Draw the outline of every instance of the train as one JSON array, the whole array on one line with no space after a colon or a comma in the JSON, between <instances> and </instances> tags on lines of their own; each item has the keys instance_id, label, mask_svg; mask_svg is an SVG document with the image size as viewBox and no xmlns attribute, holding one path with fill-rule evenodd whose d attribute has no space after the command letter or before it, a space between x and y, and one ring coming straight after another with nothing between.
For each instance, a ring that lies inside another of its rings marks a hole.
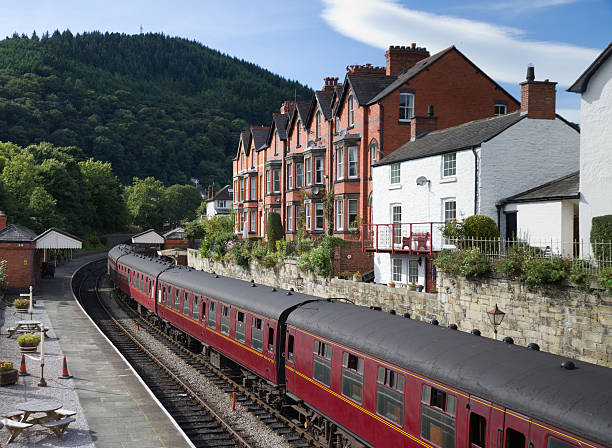
<instances>
[{"instance_id":1,"label":"train","mask_svg":"<svg viewBox=\"0 0 612 448\"><path fill-rule=\"evenodd\" d=\"M136 253L128 246L116 246L108 252L107 269L115 287L137 304L140 312L152 323L189 346L206 354L217 367L230 363L241 371L246 385L272 405L285 410L318 440L330 447L510 448L612 448L612 369L539 351L537 346L524 347L457 330L455 326L445 327L378 310L235 279L176 265Z\"/></svg>"}]
</instances>

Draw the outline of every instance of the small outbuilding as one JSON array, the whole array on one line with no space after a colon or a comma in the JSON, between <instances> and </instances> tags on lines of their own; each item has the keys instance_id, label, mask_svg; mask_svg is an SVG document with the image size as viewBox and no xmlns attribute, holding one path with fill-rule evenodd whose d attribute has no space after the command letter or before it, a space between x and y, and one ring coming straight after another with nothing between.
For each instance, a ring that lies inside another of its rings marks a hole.
<instances>
[{"instance_id":1,"label":"small outbuilding","mask_svg":"<svg viewBox=\"0 0 612 448\"><path fill-rule=\"evenodd\" d=\"M177 227L163 234L165 241L165 249L184 248L188 247L188 242L185 238L185 229L181 227Z\"/></svg>"},{"instance_id":2,"label":"small outbuilding","mask_svg":"<svg viewBox=\"0 0 612 448\"><path fill-rule=\"evenodd\" d=\"M149 229L132 236L131 240L133 245L137 248L144 251L148 250L152 250L156 251L162 248L165 242L164 237L152 229Z\"/></svg>"}]
</instances>

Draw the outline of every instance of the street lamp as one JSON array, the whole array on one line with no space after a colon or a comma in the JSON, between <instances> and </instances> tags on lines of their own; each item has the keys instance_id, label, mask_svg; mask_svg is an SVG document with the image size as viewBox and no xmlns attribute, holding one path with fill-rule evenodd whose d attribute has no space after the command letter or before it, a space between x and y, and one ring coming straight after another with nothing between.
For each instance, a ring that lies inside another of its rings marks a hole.
<instances>
[{"instance_id":1,"label":"street lamp","mask_svg":"<svg viewBox=\"0 0 612 448\"><path fill-rule=\"evenodd\" d=\"M498 308L497 304L495 304L495 307L491 310L487 311L491 324L492 324L495 336L495 340L497 337L497 328L502 322L504 318L506 313L502 311Z\"/></svg>"}]
</instances>

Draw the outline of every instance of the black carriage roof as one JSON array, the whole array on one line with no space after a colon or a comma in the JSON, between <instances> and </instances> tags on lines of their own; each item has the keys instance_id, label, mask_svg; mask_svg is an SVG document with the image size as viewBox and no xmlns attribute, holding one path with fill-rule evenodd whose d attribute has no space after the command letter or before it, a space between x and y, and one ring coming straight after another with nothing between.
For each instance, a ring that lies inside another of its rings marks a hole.
<instances>
[{"instance_id":1,"label":"black carriage roof","mask_svg":"<svg viewBox=\"0 0 612 448\"><path fill-rule=\"evenodd\" d=\"M257 284L253 288L252 283L192 269L185 267L177 267L160 275L160 280L174 284L197 294L201 294L264 316L278 320L283 311L309 300L321 300L319 298L294 292L287 296L288 291Z\"/></svg>"},{"instance_id":2,"label":"black carriage roof","mask_svg":"<svg viewBox=\"0 0 612 448\"><path fill-rule=\"evenodd\" d=\"M289 315L288 324L389 362L412 372L447 384L489 401L505 405L511 409L537 418L602 443L612 444L612 369L574 360L576 370L568 370L561 367L562 357L474 335L344 303L320 301L303 305Z\"/></svg>"},{"instance_id":3,"label":"black carriage roof","mask_svg":"<svg viewBox=\"0 0 612 448\"><path fill-rule=\"evenodd\" d=\"M162 271L169 269L173 269L176 267L172 263L164 262L159 259L128 252L128 253L122 256L119 254L115 260L119 263L153 277L157 277Z\"/></svg>"}]
</instances>

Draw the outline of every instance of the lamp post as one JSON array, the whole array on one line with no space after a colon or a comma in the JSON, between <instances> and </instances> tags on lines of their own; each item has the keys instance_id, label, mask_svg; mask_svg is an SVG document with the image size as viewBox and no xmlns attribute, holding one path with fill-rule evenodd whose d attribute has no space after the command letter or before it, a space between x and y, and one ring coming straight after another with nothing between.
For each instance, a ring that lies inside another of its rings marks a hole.
<instances>
[{"instance_id":1,"label":"lamp post","mask_svg":"<svg viewBox=\"0 0 612 448\"><path fill-rule=\"evenodd\" d=\"M497 328L502 322L504 318L506 313L502 311L498 308L497 304L495 304L495 306L492 310L486 311L489 316L490 321L493 327L495 338L496 340L497 338Z\"/></svg>"}]
</instances>

